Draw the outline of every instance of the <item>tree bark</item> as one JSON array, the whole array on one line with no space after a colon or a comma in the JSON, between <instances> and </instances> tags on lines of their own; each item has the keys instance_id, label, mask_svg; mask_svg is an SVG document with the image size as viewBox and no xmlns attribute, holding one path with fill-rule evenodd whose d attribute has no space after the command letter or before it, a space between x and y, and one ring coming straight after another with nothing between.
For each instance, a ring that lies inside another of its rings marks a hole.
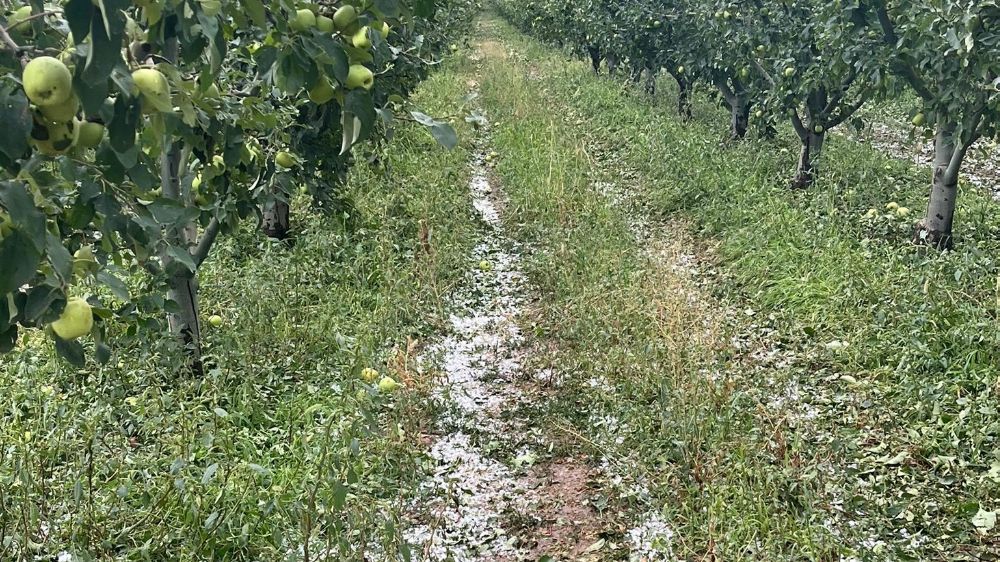
<instances>
[{"instance_id":1,"label":"tree bark","mask_svg":"<svg viewBox=\"0 0 1000 562\"><path fill-rule=\"evenodd\" d=\"M958 174L965 149L956 145L954 134L956 126L953 122L939 126L935 140L933 171L930 199L925 217L916 224L914 235L914 243L932 245L939 249L948 249L952 247L952 230L958 190Z\"/></svg>"},{"instance_id":2,"label":"tree bark","mask_svg":"<svg viewBox=\"0 0 1000 562\"><path fill-rule=\"evenodd\" d=\"M646 74L644 82L644 91L651 96L655 95L656 87L656 71L653 64L646 64L644 68Z\"/></svg>"},{"instance_id":3,"label":"tree bark","mask_svg":"<svg viewBox=\"0 0 1000 562\"><path fill-rule=\"evenodd\" d=\"M160 257L168 276L167 283L168 287L167 298L177 304L177 310L166 314L170 331L185 347L188 360L187 368L196 376L200 376L203 372L200 327L198 317L198 290L197 275L182 264L177 264L168 251L164 250ZM183 192L180 180L182 157L182 150L178 142L172 142L161 156L161 188L163 197L187 204L191 194ZM189 253L195 242L194 238L197 234L197 226L193 223L170 226L165 233L166 241L170 246ZM178 53L178 43L176 38L167 39L163 55L170 61L176 61Z\"/></svg>"},{"instance_id":4,"label":"tree bark","mask_svg":"<svg viewBox=\"0 0 1000 562\"><path fill-rule=\"evenodd\" d=\"M794 189L804 189L810 187L814 181L817 169L817 162L821 154L825 138L825 132L816 134L812 129L804 137L800 137L801 143L800 157L798 163L796 174L790 186Z\"/></svg>"},{"instance_id":5,"label":"tree bark","mask_svg":"<svg viewBox=\"0 0 1000 562\"><path fill-rule=\"evenodd\" d=\"M262 224L262 230L268 237L280 240L284 240L288 238L290 230L290 208L287 202L276 199L273 203L266 205L263 211Z\"/></svg>"},{"instance_id":6,"label":"tree bark","mask_svg":"<svg viewBox=\"0 0 1000 562\"><path fill-rule=\"evenodd\" d=\"M599 76L600 72L600 66L602 57L598 48L593 46L588 46L587 51L590 58L594 74Z\"/></svg>"},{"instance_id":7,"label":"tree bark","mask_svg":"<svg viewBox=\"0 0 1000 562\"><path fill-rule=\"evenodd\" d=\"M688 80L682 76L674 76L678 86L678 115L685 121L691 120L693 116L691 96L691 86Z\"/></svg>"},{"instance_id":8,"label":"tree bark","mask_svg":"<svg viewBox=\"0 0 1000 562\"><path fill-rule=\"evenodd\" d=\"M731 110L731 130L730 135L732 140L740 140L744 139L749 127L749 104L743 99L738 97L736 101L730 104Z\"/></svg>"},{"instance_id":9,"label":"tree bark","mask_svg":"<svg viewBox=\"0 0 1000 562\"><path fill-rule=\"evenodd\" d=\"M619 59L617 55L608 53L605 57L608 67L609 75L614 76L616 72L619 63Z\"/></svg>"}]
</instances>

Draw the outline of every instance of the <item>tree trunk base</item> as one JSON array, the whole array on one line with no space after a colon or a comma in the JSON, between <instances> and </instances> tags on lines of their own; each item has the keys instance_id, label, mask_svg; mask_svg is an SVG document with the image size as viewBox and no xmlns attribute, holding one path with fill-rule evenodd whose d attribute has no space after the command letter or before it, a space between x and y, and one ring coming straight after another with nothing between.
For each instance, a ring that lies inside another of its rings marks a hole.
<instances>
[{"instance_id":1,"label":"tree trunk base","mask_svg":"<svg viewBox=\"0 0 1000 562\"><path fill-rule=\"evenodd\" d=\"M951 250L953 246L953 237L951 232L936 230L927 227L924 220L920 220L915 224L912 240L914 244L918 245L929 246L939 250Z\"/></svg>"},{"instance_id":2,"label":"tree trunk base","mask_svg":"<svg viewBox=\"0 0 1000 562\"><path fill-rule=\"evenodd\" d=\"M266 235L271 238L281 240L285 240L289 237L290 231L290 211L288 203L283 201L275 201L264 209L261 228Z\"/></svg>"}]
</instances>

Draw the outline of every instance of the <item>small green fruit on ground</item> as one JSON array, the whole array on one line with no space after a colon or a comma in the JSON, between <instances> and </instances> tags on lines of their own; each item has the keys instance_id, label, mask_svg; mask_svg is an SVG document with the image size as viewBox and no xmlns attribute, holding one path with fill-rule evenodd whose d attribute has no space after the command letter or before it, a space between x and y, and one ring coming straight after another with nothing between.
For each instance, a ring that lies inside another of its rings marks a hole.
<instances>
[{"instance_id":1,"label":"small green fruit on ground","mask_svg":"<svg viewBox=\"0 0 1000 562\"><path fill-rule=\"evenodd\" d=\"M51 324L52 331L60 338L64 340L73 340L90 333L93 327L93 315L90 305L82 298L74 297L69 299L64 310L58 319Z\"/></svg>"},{"instance_id":2,"label":"small green fruit on ground","mask_svg":"<svg viewBox=\"0 0 1000 562\"><path fill-rule=\"evenodd\" d=\"M893 201L890 201L886 206L887 209L891 210L895 210L899 208L899 206L897 202Z\"/></svg>"},{"instance_id":3,"label":"small green fruit on ground","mask_svg":"<svg viewBox=\"0 0 1000 562\"><path fill-rule=\"evenodd\" d=\"M484 259L480 261L479 266L480 270L485 271L491 271L492 269L492 265L489 261Z\"/></svg>"},{"instance_id":4,"label":"small green fruit on ground","mask_svg":"<svg viewBox=\"0 0 1000 562\"><path fill-rule=\"evenodd\" d=\"M335 30L335 26L334 21L332 18L322 15L316 17L316 26L319 31L325 34L332 34Z\"/></svg>"},{"instance_id":5,"label":"small green fruit on ground","mask_svg":"<svg viewBox=\"0 0 1000 562\"><path fill-rule=\"evenodd\" d=\"M367 49L371 47L371 43L368 35L369 27L364 26L355 33L352 37L352 45L357 48L362 49Z\"/></svg>"},{"instance_id":6,"label":"small green fruit on ground","mask_svg":"<svg viewBox=\"0 0 1000 562\"><path fill-rule=\"evenodd\" d=\"M369 91L373 86L374 82L374 76L371 70L362 65L356 64L350 66L348 76L346 82L346 86L351 89L362 88Z\"/></svg>"},{"instance_id":7,"label":"small green fruit on ground","mask_svg":"<svg viewBox=\"0 0 1000 562\"><path fill-rule=\"evenodd\" d=\"M824 129L823 125L822 125L816 124L813 129L814 133L818 134L822 134L823 133L825 129Z\"/></svg>"},{"instance_id":8,"label":"small green fruit on ground","mask_svg":"<svg viewBox=\"0 0 1000 562\"><path fill-rule=\"evenodd\" d=\"M361 370L360 376L363 380L370 383L374 383L378 379L380 375L378 371L373 368L367 367Z\"/></svg>"},{"instance_id":9,"label":"small green fruit on ground","mask_svg":"<svg viewBox=\"0 0 1000 562\"><path fill-rule=\"evenodd\" d=\"M912 122L913 126L918 127L923 126L926 122L926 118L925 114L921 112L917 114L913 117Z\"/></svg>"},{"instance_id":10,"label":"small green fruit on ground","mask_svg":"<svg viewBox=\"0 0 1000 562\"><path fill-rule=\"evenodd\" d=\"M25 93L32 103L41 107L62 104L68 101L72 94L72 76L65 64L55 58L47 56L42 56L31 60L23 69L22 80Z\"/></svg>"},{"instance_id":11,"label":"small green fruit on ground","mask_svg":"<svg viewBox=\"0 0 1000 562\"><path fill-rule=\"evenodd\" d=\"M378 383L378 388L380 392L386 393L390 393L403 386L391 377L385 375Z\"/></svg>"},{"instance_id":12,"label":"small green fruit on ground","mask_svg":"<svg viewBox=\"0 0 1000 562\"><path fill-rule=\"evenodd\" d=\"M348 29L358 21L358 14L356 8L351 5L345 5L336 10L333 17L334 24L338 30L343 31Z\"/></svg>"},{"instance_id":13,"label":"small green fruit on ground","mask_svg":"<svg viewBox=\"0 0 1000 562\"><path fill-rule=\"evenodd\" d=\"M784 71L784 75L786 78L790 78L796 74L796 70L792 67L786 67Z\"/></svg>"},{"instance_id":14,"label":"small green fruit on ground","mask_svg":"<svg viewBox=\"0 0 1000 562\"><path fill-rule=\"evenodd\" d=\"M314 13L308 9L298 9L288 25L295 31L304 31L317 25L317 19Z\"/></svg>"},{"instance_id":15,"label":"small green fruit on ground","mask_svg":"<svg viewBox=\"0 0 1000 562\"><path fill-rule=\"evenodd\" d=\"M139 91L142 102L144 112L149 113L156 111L171 111L170 89L169 84L165 76L157 70L152 68L140 68L132 73L133 81Z\"/></svg>"},{"instance_id":16,"label":"small green fruit on ground","mask_svg":"<svg viewBox=\"0 0 1000 562\"><path fill-rule=\"evenodd\" d=\"M297 158L289 152L285 151L279 151L276 155L275 160L276 164L284 168L291 168L295 166L297 162Z\"/></svg>"},{"instance_id":17,"label":"small green fruit on ground","mask_svg":"<svg viewBox=\"0 0 1000 562\"><path fill-rule=\"evenodd\" d=\"M896 214L901 217L905 217L906 216L910 213L910 209L906 207L901 206L896 209Z\"/></svg>"},{"instance_id":18,"label":"small green fruit on ground","mask_svg":"<svg viewBox=\"0 0 1000 562\"><path fill-rule=\"evenodd\" d=\"M223 324L223 320L221 316L217 315L213 315L209 317L208 321L211 326L217 328Z\"/></svg>"}]
</instances>

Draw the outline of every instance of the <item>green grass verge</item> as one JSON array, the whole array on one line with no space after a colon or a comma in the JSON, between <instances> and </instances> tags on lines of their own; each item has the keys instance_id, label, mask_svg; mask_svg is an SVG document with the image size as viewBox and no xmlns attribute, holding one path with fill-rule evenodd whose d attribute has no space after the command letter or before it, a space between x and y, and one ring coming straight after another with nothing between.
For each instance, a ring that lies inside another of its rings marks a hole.
<instances>
[{"instance_id":1,"label":"green grass verge","mask_svg":"<svg viewBox=\"0 0 1000 562\"><path fill-rule=\"evenodd\" d=\"M834 559L838 556L939 558L945 553L978 553L995 547L972 523L978 510L995 510L1000 467L995 399L1000 343L996 329L1000 212L985 194L963 189L955 251L943 254L910 245L910 226L924 206L929 173L837 137L830 138L818 184L806 193L787 190L797 150L787 130L774 139L723 145L725 114L700 97L694 123L677 120L670 92L651 100L612 80L594 78L585 65L489 20L482 72L483 105L497 123L493 141L500 156L499 169L511 198L512 224L539 249L529 272L544 294L535 331L554 347L557 366L573 376L551 405L554 419L566 418L599 443L651 485L656 505L678 533L674 550L689 558L713 550L723 559ZM628 217L612 208L591 184L612 180L640 194L655 217L685 217L698 237L713 245L722 274L711 288L715 298L740 310L754 308L752 319L724 319L725 338L699 336L700 322L714 313L676 300L676 280L649 264L622 226ZM725 345L728 337L776 327L777 347L789 360L763 367ZM904 218L885 209L890 201L913 210ZM601 376L611 382L610 389L592 390Z\"/></svg>"},{"instance_id":2,"label":"green grass verge","mask_svg":"<svg viewBox=\"0 0 1000 562\"><path fill-rule=\"evenodd\" d=\"M384 156L389 176L359 165L345 189L352 208L335 216L312 215L300 200L293 216L299 231L293 249L266 241L251 226L217 246L201 277L203 315L220 314L225 321L220 328L205 327L207 361L214 365L202 380L180 379L172 375L177 359L154 333L145 340L114 332L120 343L110 364L77 370L56 359L46 336L29 334L26 347L1 359L0 372L0 560L19 560L66 550L84 559L173 560L278 560L301 549L307 536L346 559L359 559L371 544L395 552L399 510L421 474L421 447L413 438L430 413L417 389L392 397L381 396L357 378L362 367L374 366L385 372L396 348L406 350L408 337L421 337L442 325L443 297L459 278L477 234L466 191L468 150L444 151L422 127L403 125ZM423 84L414 100L433 114L454 114L465 87L454 72L440 72Z\"/></svg>"}]
</instances>

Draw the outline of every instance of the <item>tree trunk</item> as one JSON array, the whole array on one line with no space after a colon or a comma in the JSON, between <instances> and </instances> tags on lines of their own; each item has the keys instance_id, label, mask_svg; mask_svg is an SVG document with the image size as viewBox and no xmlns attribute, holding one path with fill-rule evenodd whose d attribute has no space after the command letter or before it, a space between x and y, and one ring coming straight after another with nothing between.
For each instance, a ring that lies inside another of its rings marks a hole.
<instances>
[{"instance_id":1,"label":"tree trunk","mask_svg":"<svg viewBox=\"0 0 1000 562\"><path fill-rule=\"evenodd\" d=\"M932 245L939 249L948 249L952 247L952 230L958 190L958 173L964 154L964 148L956 146L954 135L956 126L952 123L940 125L935 140L935 155L931 191L926 216L916 224L914 236L914 243Z\"/></svg>"},{"instance_id":2,"label":"tree trunk","mask_svg":"<svg viewBox=\"0 0 1000 562\"><path fill-rule=\"evenodd\" d=\"M645 70L646 74L644 84L644 89L647 94L651 96L655 95L656 87L656 71L652 65L646 65Z\"/></svg>"},{"instance_id":3,"label":"tree trunk","mask_svg":"<svg viewBox=\"0 0 1000 562\"><path fill-rule=\"evenodd\" d=\"M730 102L731 112L731 131L730 136L732 140L740 140L745 138L749 125L749 104L740 97L734 102Z\"/></svg>"},{"instance_id":4,"label":"tree trunk","mask_svg":"<svg viewBox=\"0 0 1000 562\"><path fill-rule=\"evenodd\" d=\"M280 240L284 240L288 237L290 230L290 211L288 202L276 200L273 203L266 205L263 211L262 226L262 230L268 237Z\"/></svg>"},{"instance_id":5,"label":"tree trunk","mask_svg":"<svg viewBox=\"0 0 1000 562\"><path fill-rule=\"evenodd\" d=\"M588 46L587 51L589 55L594 73L595 75L599 75L600 71L600 66L602 58L600 52L598 48L593 46Z\"/></svg>"},{"instance_id":6,"label":"tree trunk","mask_svg":"<svg viewBox=\"0 0 1000 562\"><path fill-rule=\"evenodd\" d=\"M168 286L167 299L177 304L177 310L167 313L168 326L171 332L185 347L188 359L187 367L195 376L202 376L203 370L197 300L197 273L189 271L185 265L176 263L168 251L164 250L160 257L168 277L167 282ZM190 193L183 192L180 180L182 151L178 143L174 142L168 146L161 157L161 188L163 197L187 204L190 199ZM167 229L165 235L168 245L188 253L194 244L194 238L197 234L197 227L193 222L182 225L174 225ZM178 44L176 37L165 42L164 57L170 61L177 60Z\"/></svg>"},{"instance_id":7,"label":"tree trunk","mask_svg":"<svg viewBox=\"0 0 1000 562\"><path fill-rule=\"evenodd\" d=\"M825 132L816 134L811 128L804 138L800 138L801 142L800 158L799 159L796 174L790 186L794 189L804 189L811 186L815 178L817 165L816 164L821 154L825 138Z\"/></svg>"},{"instance_id":8,"label":"tree trunk","mask_svg":"<svg viewBox=\"0 0 1000 562\"><path fill-rule=\"evenodd\" d=\"M679 93L678 94L678 115L685 121L692 119L693 114L692 110L691 91L691 86L687 79L682 76L674 76L675 80L677 81Z\"/></svg>"},{"instance_id":9,"label":"tree trunk","mask_svg":"<svg viewBox=\"0 0 1000 562\"><path fill-rule=\"evenodd\" d=\"M609 73L612 77L616 72L619 62L618 56L614 54L607 54L605 58L607 62Z\"/></svg>"}]
</instances>

